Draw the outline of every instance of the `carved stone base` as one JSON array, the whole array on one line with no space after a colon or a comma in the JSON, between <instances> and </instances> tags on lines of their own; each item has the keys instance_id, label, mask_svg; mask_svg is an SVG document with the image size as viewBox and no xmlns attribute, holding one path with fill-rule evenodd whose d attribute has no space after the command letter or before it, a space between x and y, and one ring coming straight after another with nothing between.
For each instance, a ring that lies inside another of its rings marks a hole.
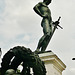
<instances>
[{"instance_id":1,"label":"carved stone base","mask_svg":"<svg viewBox=\"0 0 75 75\"><path fill-rule=\"evenodd\" d=\"M62 75L62 71L65 70L66 66L58 57L57 55L50 51L49 51L45 53L40 53L39 56L40 57L42 61L44 61L47 73L46 75Z\"/></svg>"}]
</instances>

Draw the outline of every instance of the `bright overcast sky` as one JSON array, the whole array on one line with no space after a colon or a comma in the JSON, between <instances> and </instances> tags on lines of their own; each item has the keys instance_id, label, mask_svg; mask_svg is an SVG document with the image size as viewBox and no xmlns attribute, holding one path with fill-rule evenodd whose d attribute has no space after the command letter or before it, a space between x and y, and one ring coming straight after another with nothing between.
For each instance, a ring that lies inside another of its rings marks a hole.
<instances>
[{"instance_id":1,"label":"bright overcast sky","mask_svg":"<svg viewBox=\"0 0 75 75\"><path fill-rule=\"evenodd\" d=\"M28 48L29 48L34 51L36 48L38 42L40 38L43 34L42 28L40 24L41 24L41 20L42 18L36 14L33 10L33 7L39 2L43 0L0 0L0 46L2 50L3 54L3 55L11 48L18 45L24 46ZM60 15L62 17L60 21L60 24L63 28L63 30L59 28L60 29L57 29L51 40L49 46L48 44L47 50L51 50L65 63L67 67L65 71L63 71L63 75L75 75L75 61L72 61L72 58L75 57L75 27L74 29L75 25L75 0L53 0L51 4L49 5L50 11L51 9L52 17L53 21L56 21Z\"/></svg>"}]
</instances>

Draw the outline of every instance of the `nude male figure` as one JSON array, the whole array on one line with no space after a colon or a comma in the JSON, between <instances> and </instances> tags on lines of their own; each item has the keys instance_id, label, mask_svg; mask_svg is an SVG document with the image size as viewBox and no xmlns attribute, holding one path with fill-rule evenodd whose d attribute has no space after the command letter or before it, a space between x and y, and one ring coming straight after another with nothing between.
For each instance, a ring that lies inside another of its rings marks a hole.
<instances>
[{"instance_id":1,"label":"nude male figure","mask_svg":"<svg viewBox=\"0 0 75 75\"><path fill-rule=\"evenodd\" d=\"M43 2L40 2L33 8L35 12L43 18L41 23L42 29L43 27L43 32L44 34L39 41L36 51L39 51L41 48L41 51L45 51L48 44L50 40L50 36L52 35L52 27L51 22L52 24L51 12L49 8L48 7L48 6L51 2L51 0L43 0Z\"/></svg>"}]
</instances>

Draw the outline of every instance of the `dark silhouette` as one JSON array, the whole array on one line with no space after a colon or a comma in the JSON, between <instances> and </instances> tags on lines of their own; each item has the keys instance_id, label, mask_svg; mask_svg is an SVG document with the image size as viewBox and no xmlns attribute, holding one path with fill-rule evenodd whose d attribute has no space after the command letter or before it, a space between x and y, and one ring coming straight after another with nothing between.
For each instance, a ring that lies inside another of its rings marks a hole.
<instances>
[{"instance_id":1,"label":"dark silhouette","mask_svg":"<svg viewBox=\"0 0 75 75\"><path fill-rule=\"evenodd\" d=\"M33 8L35 12L43 18L41 23L42 29L43 27L43 32L44 34L39 41L37 48L35 52L39 52L39 51L41 47L41 51L44 52L45 51L47 47L54 32L57 27L58 25L59 27L58 23L59 25L59 20L55 22L52 21L51 12L49 8L48 7L48 6L51 2L51 0L43 0L43 2L40 2ZM52 26L54 23L54 27L52 30ZM62 28L61 25L60 27ZM60 18L59 17L59 19L60 19Z\"/></svg>"}]
</instances>

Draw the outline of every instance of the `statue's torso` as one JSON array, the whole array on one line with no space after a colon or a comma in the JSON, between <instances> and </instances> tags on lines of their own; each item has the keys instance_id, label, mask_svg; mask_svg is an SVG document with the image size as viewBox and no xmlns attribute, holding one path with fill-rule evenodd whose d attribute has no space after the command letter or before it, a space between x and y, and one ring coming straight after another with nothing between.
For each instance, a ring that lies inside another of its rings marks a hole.
<instances>
[{"instance_id":1,"label":"statue's torso","mask_svg":"<svg viewBox=\"0 0 75 75\"><path fill-rule=\"evenodd\" d=\"M51 21L52 23L51 12L50 10L45 3L41 2L40 2L34 7L34 11L43 18L41 23L42 27L44 25L50 25Z\"/></svg>"},{"instance_id":2,"label":"statue's torso","mask_svg":"<svg viewBox=\"0 0 75 75\"><path fill-rule=\"evenodd\" d=\"M51 14L51 13L50 9L43 3L40 3L39 10L40 11L42 15L46 15L48 17L43 17L41 24L42 26L46 24L49 24L49 26L52 21Z\"/></svg>"}]
</instances>

